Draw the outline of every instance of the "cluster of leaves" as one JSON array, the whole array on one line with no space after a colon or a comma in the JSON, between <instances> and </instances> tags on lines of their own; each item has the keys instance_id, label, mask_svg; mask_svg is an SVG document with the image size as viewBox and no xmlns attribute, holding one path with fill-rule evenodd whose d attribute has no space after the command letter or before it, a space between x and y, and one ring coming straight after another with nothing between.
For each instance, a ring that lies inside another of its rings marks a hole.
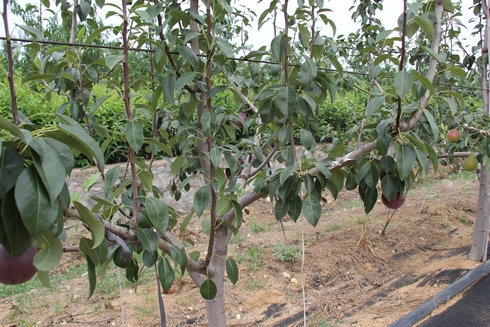
<instances>
[{"instance_id":1,"label":"cluster of leaves","mask_svg":"<svg viewBox=\"0 0 490 327\"><path fill-rule=\"evenodd\" d=\"M58 177L69 175L74 166L73 151L80 151L91 157L103 164L103 157L97 145L85 132L82 127L70 118L65 116L58 116L62 123L56 126L44 126L40 128L34 125L25 125L25 128L19 128L4 118L0 116L0 128L11 135L9 139L1 141L2 149L0 156L0 179L1 183L0 204L0 242L11 255L15 257L21 254L32 244L39 249L34 259L34 263L43 282L49 283L48 273L59 261L63 252L63 242L66 236L64 229L64 210L70 205L70 195L64 178ZM93 231L94 241L104 239L104 230L101 222L93 217L85 222Z\"/></svg>"}]
</instances>

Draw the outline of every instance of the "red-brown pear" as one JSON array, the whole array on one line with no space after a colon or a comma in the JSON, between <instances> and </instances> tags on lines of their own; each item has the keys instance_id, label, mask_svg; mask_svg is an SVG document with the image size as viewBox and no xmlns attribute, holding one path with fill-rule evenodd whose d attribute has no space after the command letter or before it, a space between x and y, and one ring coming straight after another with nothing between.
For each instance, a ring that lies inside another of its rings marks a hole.
<instances>
[{"instance_id":1,"label":"red-brown pear","mask_svg":"<svg viewBox=\"0 0 490 327\"><path fill-rule=\"evenodd\" d=\"M382 203L387 207L391 209L397 209L403 205L405 201L405 197L403 194L400 198L400 194L398 192L390 202L383 194L382 197Z\"/></svg>"},{"instance_id":2,"label":"red-brown pear","mask_svg":"<svg viewBox=\"0 0 490 327\"><path fill-rule=\"evenodd\" d=\"M36 274L37 270L33 264L33 260L34 256L37 252L35 247L31 246L22 254L19 257L15 258L10 255L4 247L4 246L0 244L0 283L11 285L19 284L24 283L30 280Z\"/></svg>"},{"instance_id":3,"label":"red-brown pear","mask_svg":"<svg viewBox=\"0 0 490 327\"><path fill-rule=\"evenodd\" d=\"M458 130L454 129L451 129L447 134L447 141L450 143L455 143L459 142L461 138L461 134Z\"/></svg>"}]
</instances>

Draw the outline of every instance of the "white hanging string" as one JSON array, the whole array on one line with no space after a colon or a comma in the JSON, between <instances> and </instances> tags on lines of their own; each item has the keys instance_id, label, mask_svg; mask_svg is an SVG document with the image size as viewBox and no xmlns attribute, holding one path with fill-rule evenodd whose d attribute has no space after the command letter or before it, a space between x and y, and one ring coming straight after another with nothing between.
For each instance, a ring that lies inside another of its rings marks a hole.
<instances>
[{"instance_id":1,"label":"white hanging string","mask_svg":"<svg viewBox=\"0 0 490 327\"><path fill-rule=\"evenodd\" d=\"M303 304L303 309L304 327L307 327L306 306L306 298L304 282L304 273L305 253L305 248L304 227L304 219L301 219L301 230L302 248L302 252L301 273L301 284L302 288Z\"/></svg>"},{"instance_id":2,"label":"white hanging string","mask_svg":"<svg viewBox=\"0 0 490 327\"><path fill-rule=\"evenodd\" d=\"M120 299L121 317L121 326L124 327L125 327L125 319L124 310L123 295L122 286L121 269L120 267L117 267L118 277L119 291Z\"/></svg>"}]
</instances>

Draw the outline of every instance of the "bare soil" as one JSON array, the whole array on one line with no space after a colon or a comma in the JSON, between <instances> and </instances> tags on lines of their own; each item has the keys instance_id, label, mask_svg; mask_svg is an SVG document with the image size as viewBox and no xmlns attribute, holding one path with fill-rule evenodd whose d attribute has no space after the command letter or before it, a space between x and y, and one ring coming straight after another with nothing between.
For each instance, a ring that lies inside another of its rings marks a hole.
<instances>
[{"instance_id":1,"label":"bare soil","mask_svg":"<svg viewBox=\"0 0 490 327\"><path fill-rule=\"evenodd\" d=\"M308 326L387 326L423 303L479 264L468 259L477 207L478 181L476 177L469 179L447 179L446 174L423 176L412 188L404 205L397 211L384 235L379 235L391 210L378 203L369 215L365 215L359 195L354 191L343 191L335 201L327 195L323 215L317 227L313 228L305 221L284 221L282 225L274 219L272 203L262 200L247 208L244 226L232 240L228 253L239 262L240 276L235 287L228 281L226 285L226 312L229 326L303 326L303 318L307 316ZM0 326L118 326L129 326L160 326L156 284L153 270L145 268L141 273L141 281L137 286L123 281L121 293L118 285L119 273L124 280L124 271L111 269L99 279L99 287L88 300L88 277L82 274L74 279L65 279L50 290L35 288L24 294L0 298ZM200 299L199 290L185 274L175 282L170 294L163 294L168 326L207 326L204 300ZM78 253L67 253L53 274L63 275L85 263ZM301 251L304 244L304 265L300 259L294 262L280 262L277 247L285 243L289 250ZM191 224L187 236L196 243L196 248L204 249L206 238L201 231L200 221L196 218Z\"/></svg>"}]
</instances>

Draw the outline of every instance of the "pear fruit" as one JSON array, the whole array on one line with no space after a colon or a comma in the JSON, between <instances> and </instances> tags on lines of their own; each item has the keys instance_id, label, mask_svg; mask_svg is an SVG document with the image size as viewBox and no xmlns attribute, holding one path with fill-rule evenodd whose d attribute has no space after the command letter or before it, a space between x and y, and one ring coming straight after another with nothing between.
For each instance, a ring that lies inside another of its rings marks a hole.
<instances>
[{"instance_id":1,"label":"pear fruit","mask_svg":"<svg viewBox=\"0 0 490 327\"><path fill-rule=\"evenodd\" d=\"M405 201L405 197L403 194L401 197L399 193L397 193L394 198L390 201L383 195L382 196L382 203L387 207L391 209L397 209L403 205Z\"/></svg>"},{"instance_id":2,"label":"pear fruit","mask_svg":"<svg viewBox=\"0 0 490 327\"><path fill-rule=\"evenodd\" d=\"M476 170L476 169L478 165L478 161L475 153L471 153L469 156L464 159L462 165L465 171L471 172L472 171Z\"/></svg>"},{"instance_id":3,"label":"pear fruit","mask_svg":"<svg viewBox=\"0 0 490 327\"><path fill-rule=\"evenodd\" d=\"M22 254L15 258L10 255L2 244L0 244L0 283L8 285L12 285L24 283L30 280L37 272L37 268L33 264L33 259L37 251L35 247L31 246Z\"/></svg>"},{"instance_id":4,"label":"pear fruit","mask_svg":"<svg viewBox=\"0 0 490 327\"><path fill-rule=\"evenodd\" d=\"M446 138L449 143L455 143L459 142L461 138L461 134L459 131L455 129L451 129L447 134Z\"/></svg>"}]
</instances>

